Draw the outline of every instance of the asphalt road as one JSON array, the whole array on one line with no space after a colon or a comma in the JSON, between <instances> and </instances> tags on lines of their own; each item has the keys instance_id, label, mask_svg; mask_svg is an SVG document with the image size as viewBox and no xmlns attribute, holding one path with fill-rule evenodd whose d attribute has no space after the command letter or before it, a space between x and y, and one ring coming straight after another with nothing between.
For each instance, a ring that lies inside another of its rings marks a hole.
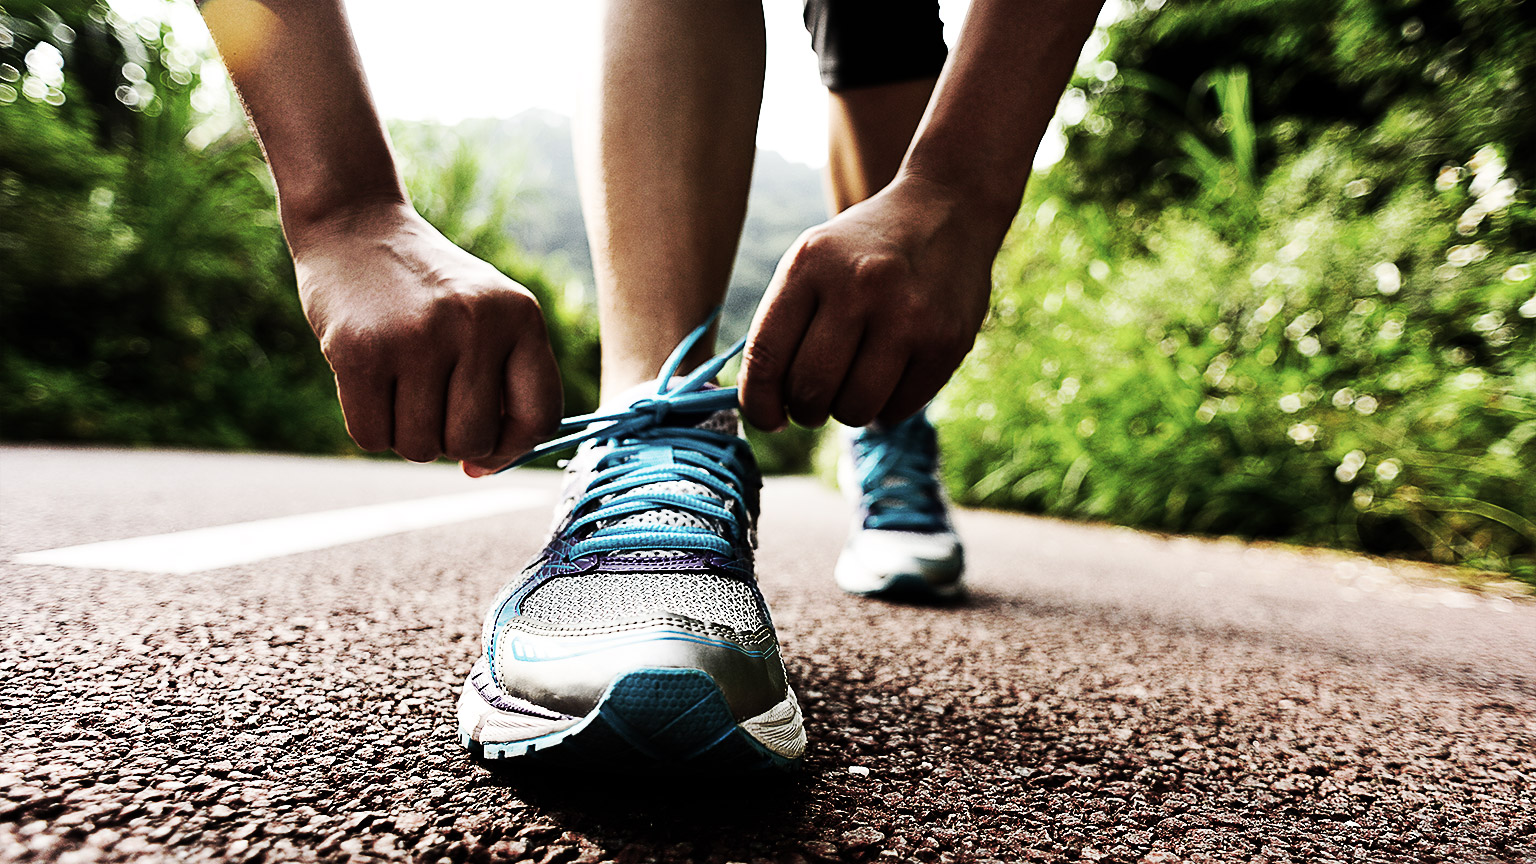
<instances>
[{"instance_id":1,"label":"asphalt road","mask_svg":"<svg viewBox=\"0 0 1536 864\"><path fill-rule=\"evenodd\" d=\"M771 480L765 493L760 574L807 717L812 747L806 768L786 781L655 782L636 778L488 773L455 745L452 701L476 651L481 612L495 590L542 542L555 475L529 471L473 483L445 466L258 456L15 448L0 454L0 860L592 862L1009 861L1533 861L1536 846L1536 604L1436 583L1433 572L1330 553L1159 536L986 512L959 514L972 561L972 601L955 609L901 606L841 596L830 576L848 516L839 496L807 479ZM200 572L137 572L16 562L16 555L78 544L511 486L534 489L533 505L490 516Z\"/></svg>"}]
</instances>

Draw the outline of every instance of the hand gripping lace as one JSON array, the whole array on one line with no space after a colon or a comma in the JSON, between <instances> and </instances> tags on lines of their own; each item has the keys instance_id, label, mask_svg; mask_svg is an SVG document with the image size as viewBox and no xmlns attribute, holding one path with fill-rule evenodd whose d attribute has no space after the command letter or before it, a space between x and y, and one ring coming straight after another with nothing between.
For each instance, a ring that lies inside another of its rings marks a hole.
<instances>
[{"instance_id":1,"label":"hand gripping lace","mask_svg":"<svg viewBox=\"0 0 1536 864\"><path fill-rule=\"evenodd\" d=\"M608 551L695 550L729 554L746 540L747 504L742 491L742 477L750 460L750 447L737 435L697 428L685 421L673 426L679 416L692 418L739 407L737 387L703 389L725 364L744 349L744 338L675 384L671 383L684 358L719 314L718 309L676 347L663 369L657 393L619 411L582 415L562 420L558 437L531 450L507 468L590 441L611 445L599 461L587 491L575 504L572 512L581 514L566 527L570 536L582 536L569 550L572 558ZM697 515L707 525L729 526L730 539L703 525L621 524L624 516L661 508ZM678 481L692 484L714 495L678 491Z\"/></svg>"},{"instance_id":2,"label":"hand gripping lace","mask_svg":"<svg viewBox=\"0 0 1536 864\"><path fill-rule=\"evenodd\" d=\"M862 504L868 515L864 522L865 528L925 532L938 532L947 529L936 476L937 460L937 443L932 428L920 413L893 427L876 431L862 429L854 443L854 459L862 495Z\"/></svg>"}]
</instances>

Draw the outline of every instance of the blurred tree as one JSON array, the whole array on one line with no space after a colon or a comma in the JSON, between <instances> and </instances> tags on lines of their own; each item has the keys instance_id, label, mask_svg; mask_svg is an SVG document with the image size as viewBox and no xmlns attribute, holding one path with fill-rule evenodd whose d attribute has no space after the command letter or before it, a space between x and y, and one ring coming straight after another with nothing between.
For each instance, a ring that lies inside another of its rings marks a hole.
<instances>
[{"instance_id":1,"label":"blurred tree","mask_svg":"<svg viewBox=\"0 0 1536 864\"><path fill-rule=\"evenodd\" d=\"M18 73L20 92L0 106L0 221L7 265L0 269L0 300L4 305L0 400L5 437L215 447L261 447L334 452L349 447L324 364L299 308L258 149L240 129L202 149L185 140L198 118L191 99L200 82L199 57L178 47L173 34L159 24L125 22L103 2L12 5L0 24L10 35L0 61Z\"/></svg>"},{"instance_id":2,"label":"blurred tree","mask_svg":"<svg viewBox=\"0 0 1536 864\"><path fill-rule=\"evenodd\" d=\"M104 2L9 3L0 13L0 406L0 435L12 439L356 452L345 433L330 374L299 306L266 171L255 143L241 126L202 147L187 138L204 118L195 107L204 58L178 44L174 33L152 21L126 22ZM567 400L574 406L591 405L595 391L595 346L589 328L559 303L560 296L536 265L520 257L493 228L502 197L474 187L470 154L459 154L443 173L428 170L410 183L448 234L534 290L546 304L558 359L568 371Z\"/></svg>"},{"instance_id":3,"label":"blurred tree","mask_svg":"<svg viewBox=\"0 0 1536 864\"><path fill-rule=\"evenodd\" d=\"M1298 539L1469 564L1536 577L1536 217L1522 188L1536 158L1536 135L1528 121L1536 94L1536 24L1517 2L1198 0L1165 4L1153 0L1108 29L1106 55L1088 65L1066 98L1067 158L1034 186L999 263L993 317L941 407L950 415L945 453L964 500L1163 528Z\"/></svg>"},{"instance_id":4,"label":"blurred tree","mask_svg":"<svg viewBox=\"0 0 1536 864\"><path fill-rule=\"evenodd\" d=\"M1304 150L1326 130L1342 124L1360 132L1359 154L1396 165L1408 180L1431 176L1444 164L1459 164L1484 144L1498 144L1514 175L1536 176L1536 49L1536 20L1529 3L1498 0L1305 0L1141 2L1128 19L1110 28L1105 59L1075 84L1088 99L1089 117L1068 131L1074 196L1106 203L1134 199L1147 204L1186 198L1200 185L1184 171L1190 134L1224 153L1235 118L1212 107L1213 84L1225 70L1243 69L1251 84L1255 156L1260 173L1267 173L1282 156Z\"/></svg>"}]
</instances>

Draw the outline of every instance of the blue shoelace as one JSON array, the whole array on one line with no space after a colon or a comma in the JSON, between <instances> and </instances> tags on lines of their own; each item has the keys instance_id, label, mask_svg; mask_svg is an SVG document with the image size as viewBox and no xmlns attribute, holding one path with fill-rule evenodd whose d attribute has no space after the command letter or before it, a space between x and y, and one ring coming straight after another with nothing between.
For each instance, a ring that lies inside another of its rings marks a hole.
<instances>
[{"instance_id":1,"label":"blue shoelace","mask_svg":"<svg viewBox=\"0 0 1536 864\"><path fill-rule=\"evenodd\" d=\"M515 468L542 456L567 450L588 441L611 446L595 466L595 476L571 512L581 514L566 527L567 536L582 537L570 549L571 558L610 551L697 550L729 555L745 543L749 508L743 492L743 479L752 460L750 446L737 435L697 428L692 423L717 411L739 408L737 387L704 389L725 364L744 349L744 338L675 384L671 383L687 353L696 345L719 313L718 309L676 347L663 369L656 394L637 401L619 411L582 415L563 419L556 438L529 451L507 468ZM728 526L729 538L699 525L620 525L621 517L658 509L674 510L698 516L707 524ZM647 487L678 481L694 484L715 496Z\"/></svg>"},{"instance_id":2,"label":"blue shoelace","mask_svg":"<svg viewBox=\"0 0 1536 864\"><path fill-rule=\"evenodd\" d=\"M889 429L860 431L854 441L854 465L862 496L862 505L868 514L864 522L864 528L934 533L947 529L942 500L936 477L937 459L937 444L934 432L921 412Z\"/></svg>"}]
</instances>

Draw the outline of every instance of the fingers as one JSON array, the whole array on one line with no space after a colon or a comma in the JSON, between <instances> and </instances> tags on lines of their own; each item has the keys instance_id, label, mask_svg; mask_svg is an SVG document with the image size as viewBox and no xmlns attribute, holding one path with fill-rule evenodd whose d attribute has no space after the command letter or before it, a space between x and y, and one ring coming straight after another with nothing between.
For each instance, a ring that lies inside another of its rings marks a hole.
<instances>
[{"instance_id":1,"label":"fingers","mask_svg":"<svg viewBox=\"0 0 1536 864\"><path fill-rule=\"evenodd\" d=\"M392 447L401 457L414 462L430 462L442 455L444 443L444 427L446 412L446 381L449 371L428 367L402 371L396 382L394 398L394 433Z\"/></svg>"},{"instance_id":2,"label":"fingers","mask_svg":"<svg viewBox=\"0 0 1536 864\"><path fill-rule=\"evenodd\" d=\"M362 449L372 452L381 452L390 448L393 437L393 401L394 383L393 378L340 369L336 373L337 390L348 433Z\"/></svg>"},{"instance_id":3,"label":"fingers","mask_svg":"<svg viewBox=\"0 0 1536 864\"><path fill-rule=\"evenodd\" d=\"M785 298L776 302L766 301L760 306L758 316L750 330L743 357L742 370L739 382L743 415L750 424L767 431L777 431L787 426L788 416L785 409L785 378L797 353L801 336L812 316L813 304L806 299Z\"/></svg>"},{"instance_id":4,"label":"fingers","mask_svg":"<svg viewBox=\"0 0 1536 864\"><path fill-rule=\"evenodd\" d=\"M933 399L955 371L961 359L933 353L920 353L913 356L884 406L878 411L876 419L884 425L893 425L912 415Z\"/></svg>"},{"instance_id":5,"label":"fingers","mask_svg":"<svg viewBox=\"0 0 1536 864\"><path fill-rule=\"evenodd\" d=\"M862 427L872 422L889 401L904 373L906 366L905 359L888 352L863 351L856 358L833 403L832 416L842 424L853 427Z\"/></svg>"},{"instance_id":6,"label":"fingers","mask_svg":"<svg viewBox=\"0 0 1536 864\"><path fill-rule=\"evenodd\" d=\"M822 307L810 324L784 380L784 392L789 416L801 426L816 427L826 422L850 368L859 352L862 329L858 320L849 321L835 314L831 308Z\"/></svg>"},{"instance_id":7,"label":"fingers","mask_svg":"<svg viewBox=\"0 0 1536 864\"><path fill-rule=\"evenodd\" d=\"M502 408L496 443L491 452L481 458L465 460L464 473L477 477L492 473L508 465L517 457L553 435L558 427L563 408L563 396L560 373L547 335L542 326L526 328L525 333L516 343L506 362L501 394Z\"/></svg>"},{"instance_id":8,"label":"fingers","mask_svg":"<svg viewBox=\"0 0 1536 864\"><path fill-rule=\"evenodd\" d=\"M454 460L469 461L484 458L493 452L499 440L503 398L502 373L506 366L506 357L480 351L471 361L459 363L452 372L448 385L446 425L444 429L444 455Z\"/></svg>"}]
</instances>

